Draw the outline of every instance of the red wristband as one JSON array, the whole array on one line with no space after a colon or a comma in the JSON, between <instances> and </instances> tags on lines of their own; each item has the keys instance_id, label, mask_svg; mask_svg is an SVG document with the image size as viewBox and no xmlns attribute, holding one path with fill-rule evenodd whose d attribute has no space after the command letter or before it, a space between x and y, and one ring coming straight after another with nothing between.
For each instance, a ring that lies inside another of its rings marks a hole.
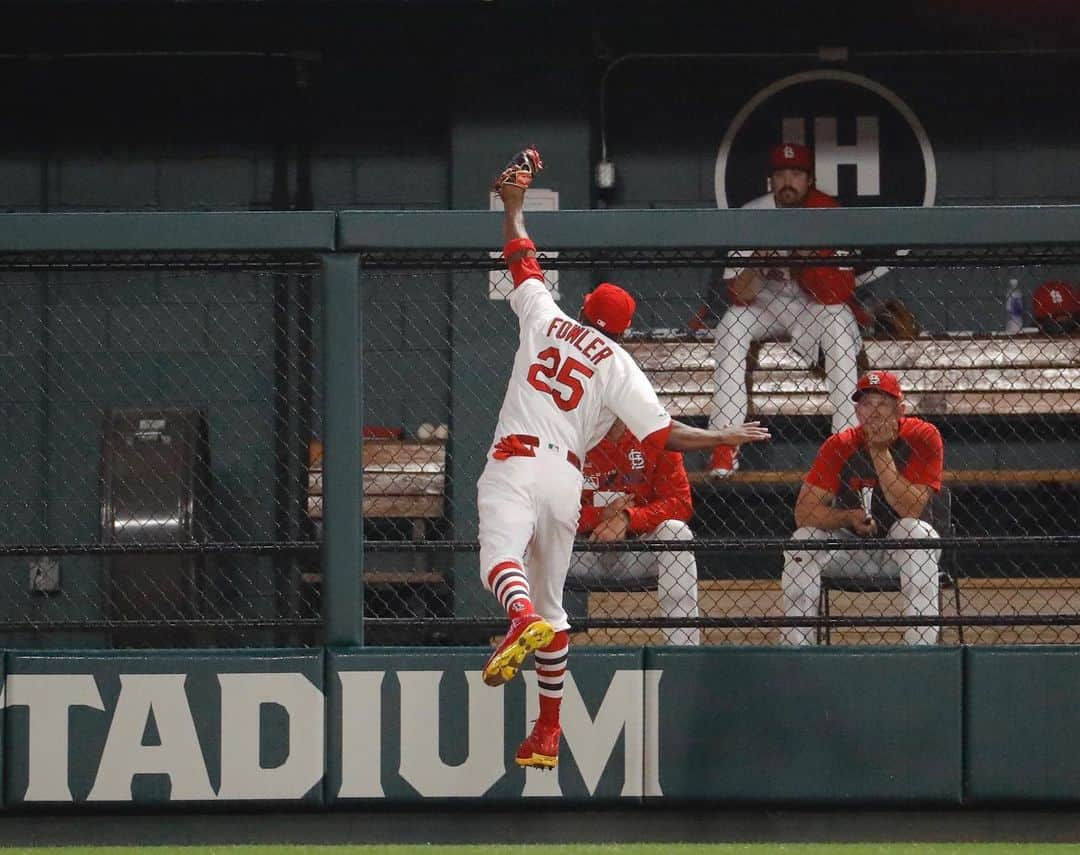
<instances>
[{"instance_id":1,"label":"red wristband","mask_svg":"<svg viewBox=\"0 0 1080 855\"><path fill-rule=\"evenodd\" d=\"M514 254L523 250L529 250L536 251L535 243L529 238L515 238L506 243L503 249L504 256L507 260Z\"/></svg>"},{"instance_id":2,"label":"red wristband","mask_svg":"<svg viewBox=\"0 0 1080 855\"><path fill-rule=\"evenodd\" d=\"M543 279L543 272L535 255L535 245L531 239L525 238L518 238L508 242L504 248L504 256L507 260L508 268L512 276L515 288L529 278ZM511 257L523 251L530 251L534 254L526 254L516 260L510 261Z\"/></svg>"}]
</instances>

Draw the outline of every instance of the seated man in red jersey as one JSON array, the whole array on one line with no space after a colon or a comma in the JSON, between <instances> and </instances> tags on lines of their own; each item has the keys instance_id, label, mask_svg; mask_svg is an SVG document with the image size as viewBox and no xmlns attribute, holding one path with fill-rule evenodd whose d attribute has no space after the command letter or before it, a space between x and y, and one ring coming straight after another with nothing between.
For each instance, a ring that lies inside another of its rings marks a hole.
<instances>
[{"instance_id":1,"label":"seated man in red jersey","mask_svg":"<svg viewBox=\"0 0 1080 855\"><path fill-rule=\"evenodd\" d=\"M693 536L687 523L693 514L689 482L681 453L642 445L620 420L616 422L603 440L588 453L583 472L582 512L577 532L593 542L608 543L631 538L650 540L690 541ZM569 571L569 580L618 587L621 582L656 582L661 616L672 618L697 618L697 563L693 552L676 550L659 552L633 551L601 552L575 552ZM699 645L700 630L688 627L668 627L663 630L667 644Z\"/></svg>"},{"instance_id":2,"label":"seated man in red jersey","mask_svg":"<svg viewBox=\"0 0 1080 855\"><path fill-rule=\"evenodd\" d=\"M888 371L870 371L859 379L853 398L858 425L831 435L822 446L796 500L794 541L884 537L891 540L926 539L939 537L930 523L932 497L941 487L943 464L943 441L937 427L923 420L903 415L903 395L898 378ZM937 616L938 609L940 549L917 548L888 550L868 548L864 550L785 550L782 586L784 608L788 617L808 617L816 614L822 573L837 572L856 577L896 574L900 581L905 616ZM908 626L903 637L907 644L936 644L939 630L936 626ZM810 628L787 628L783 634L786 644L809 644L814 630Z\"/></svg>"}]
</instances>

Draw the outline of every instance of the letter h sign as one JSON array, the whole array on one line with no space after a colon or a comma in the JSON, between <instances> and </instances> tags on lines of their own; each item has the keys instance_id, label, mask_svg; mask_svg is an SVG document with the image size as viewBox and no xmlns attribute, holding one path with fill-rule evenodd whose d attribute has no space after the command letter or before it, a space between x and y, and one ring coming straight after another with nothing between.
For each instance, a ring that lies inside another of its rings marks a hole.
<instances>
[{"instance_id":1,"label":"letter h sign","mask_svg":"<svg viewBox=\"0 0 1080 855\"><path fill-rule=\"evenodd\" d=\"M855 165L856 171L856 187L858 196L881 196L880 162L879 118L875 116L855 116L855 145L842 145L838 144L837 121L836 116L817 116L813 118L815 166L815 185L826 194L836 195L838 191L838 169L841 164ZM782 142L805 144L806 131L805 120L800 117L785 117L782 121Z\"/></svg>"}]
</instances>

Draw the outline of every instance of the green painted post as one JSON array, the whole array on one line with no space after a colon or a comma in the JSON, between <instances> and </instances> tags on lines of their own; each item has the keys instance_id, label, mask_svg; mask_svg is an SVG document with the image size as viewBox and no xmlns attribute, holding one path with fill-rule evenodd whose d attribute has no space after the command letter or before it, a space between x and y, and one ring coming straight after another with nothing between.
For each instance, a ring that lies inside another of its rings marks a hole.
<instances>
[{"instance_id":1,"label":"green painted post","mask_svg":"<svg viewBox=\"0 0 1080 855\"><path fill-rule=\"evenodd\" d=\"M322 605L327 646L354 646L362 644L362 497L361 394L362 384L361 337L362 329L358 254L322 255L323 287L323 425L324 453L323 466L324 536L322 566L323 578Z\"/></svg>"}]
</instances>

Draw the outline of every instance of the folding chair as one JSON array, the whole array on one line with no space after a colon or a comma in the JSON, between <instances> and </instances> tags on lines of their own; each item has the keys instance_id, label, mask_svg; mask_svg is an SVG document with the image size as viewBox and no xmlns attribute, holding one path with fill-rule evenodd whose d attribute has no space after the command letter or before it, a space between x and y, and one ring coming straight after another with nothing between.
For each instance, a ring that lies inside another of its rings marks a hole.
<instances>
[{"instance_id":1,"label":"folding chair","mask_svg":"<svg viewBox=\"0 0 1080 855\"><path fill-rule=\"evenodd\" d=\"M895 593L901 590L899 574L885 573L866 576L834 571L822 574L818 603L818 615L825 622L817 627L817 643L821 644L823 628L825 645L831 644L830 592L863 593ZM944 548L939 563L939 582L938 611L941 615L945 591L951 589L954 593L955 614L959 619L962 614L961 590L956 568L956 554L953 548ZM948 487L943 487L931 500L931 524L941 537L952 537L954 530L952 519L952 497ZM964 644L963 625L957 624L959 644Z\"/></svg>"}]
</instances>

